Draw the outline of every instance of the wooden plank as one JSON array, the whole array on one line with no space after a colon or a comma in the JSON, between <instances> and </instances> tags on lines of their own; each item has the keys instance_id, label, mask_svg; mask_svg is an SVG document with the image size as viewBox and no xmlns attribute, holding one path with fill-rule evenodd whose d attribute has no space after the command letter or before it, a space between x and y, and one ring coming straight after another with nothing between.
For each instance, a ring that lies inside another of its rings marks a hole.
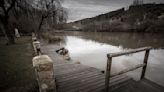
<instances>
[{"instance_id":1,"label":"wooden plank","mask_svg":"<svg viewBox=\"0 0 164 92\"><path fill-rule=\"evenodd\" d=\"M127 82L128 81L132 79L129 77L126 77L122 78L118 79L120 80L114 80L113 82L111 78L111 82L109 88L109 92L112 90L114 90L126 84ZM105 85L103 84L104 85L100 84L96 86L94 86L96 87L92 89L87 92L96 92L94 91L101 92L105 92L104 88L105 90Z\"/></svg>"},{"instance_id":2,"label":"wooden plank","mask_svg":"<svg viewBox=\"0 0 164 92\"><path fill-rule=\"evenodd\" d=\"M119 83L119 85L115 85L116 88L113 89L111 88L110 92L141 92L139 91L138 91L138 87L134 86L133 88L133 85L136 85L136 81L132 80L128 80L128 82L127 80L124 86L124 83L121 87ZM129 84L130 84L130 85L129 86ZM118 87L118 88L117 89L117 87Z\"/></svg>"},{"instance_id":3,"label":"wooden plank","mask_svg":"<svg viewBox=\"0 0 164 92\"><path fill-rule=\"evenodd\" d=\"M147 66L147 63L149 55L149 50L146 50L144 60L144 62L143 62L145 65L142 70L141 77L140 79L143 79L144 78Z\"/></svg>"},{"instance_id":4,"label":"wooden plank","mask_svg":"<svg viewBox=\"0 0 164 92\"><path fill-rule=\"evenodd\" d=\"M144 78L145 79L143 79L139 81L137 81L131 80L126 83L127 84L119 88L113 89L115 90L110 90L110 92L163 92L164 91L164 87L161 86L156 84L156 83L153 82ZM115 85L117 86L121 85L119 84L120 85Z\"/></svg>"},{"instance_id":5,"label":"wooden plank","mask_svg":"<svg viewBox=\"0 0 164 92\"><path fill-rule=\"evenodd\" d=\"M126 73L130 71L132 71L145 66L145 64L139 64L135 66L121 71L117 73L111 74L110 78L111 77L112 77Z\"/></svg>"},{"instance_id":6,"label":"wooden plank","mask_svg":"<svg viewBox=\"0 0 164 92\"><path fill-rule=\"evenodd\" d=\"M164 91L164 87L152 81L145 78L144 78L140 81L139 82L139 83L147 86L156 90L156 92L163 92ZM155 91L154 90L154 92L155 92Z\"/></svg>"},{"instance_id":7,"label":"wooden plank","mask_svg":"<svg viewBox=\"0 0 164 92\"><path fill-rule=\"evenodd\" d=\"M88 89L89 90L93 90L97 88L99 88L99 91L101 89L100 86L105 86L104 81L105 83L105 78L104 77L106 76L102 76L99 77L98 75L97 78L93 77L91 77L84 81L85 82L81 82L78 80L74 80L73 78L72 82L72 86L69 82L68 85L66 81L65 84L60 84L62 85L64 85L59 87L64 88L64 90L68 90L66 91L70 90L73 92L76 92L78 90L80 90L82 92L87 92ZM116 78L112 78L111 81L111 85L117 85L115 84L119 83L125 79L127 79L127 77L125 76L118 76L120 77L117 76ZM66 85L67 85L69 86L64 86ZM72 90L73 89L75 90L73 91ZM99 78L101 77L102 77L103 78ZM89 92L91 91L88 91Z\"/></svg>"},{"instance_id":8,"label":"wooden plank","mask_svg":"<svg viewBox=\"0 0 164 92\"><path fill-rule=\"evenodd\" d=\"M101 79L105 80L104 76L102 76L101 74L99 75L93 76L95 75L91 76L91 75L88 77L84 77L87 75L84 75L78 78L74 79L74 78L68 81L63 82L62 85L64 86L68 84L70 85L74 83L71 81L77 81L82 82L87 81L87 82L91 81L94 82L94 79L98 78ZM111 80L111 84L113 84L113 82L116 82L122 79L127 78L127 76L120 76L116 78L112 78ZM74 85L76 85L75 83ZM81 79L81 80L80 81L80 79ZM72 82L72 83L71 84L71 82ZM103 84L104 84L104 83L103 82Z\"/></svg>"},{"instance_id":9,"label":"wooden plank","mask_svg":"<svg viewBox=\"0 0 164 92\"><path fill-rule=\"evenodd\" d=\"M96 72L97 73L91 72L88 73L84 72L85 74L78 75L70 77L60 78L60 77L56 79L59 79L58 83L59 81L59 83L62 82L67 82L72 79L76 80L80 80L81 79L82 81L82 77L84 81L86 78L93 77L93 78L97 76L101 77L99 76L102 74L99 74Z\"/></svg>"},{"instance_id":10,"label":"wooden plank","mask_svg":"<svg viewBox=\"0 0 164 92\"><path fill-rule=\"evenodd\" d=\"M95 84L91 86L86 86L88 87L84 89L86 89L85 92L95 92L97 89L97 92L99 92L99 91L104 89L105 88L105 84L103 83L99 84ZM116 78L110 79L111 81L110 82L110 86L115 86L113 85L119 84L127 80L129 80L129 77L124 76L120 76ZM105 82L104 79L103 82Z\"/></svg>"},{"instance_id":11,"label":"wooden plank","mask_svg":"<svg viewBox=\"0 0 164 92\"><path fill-rule=\"evenodd\" d=\"M67 72L62 72L54 75L57 76L62 76L65 75L63 76L71 75L77 73L81 71L85 71L90 69L91 70L93 69L91 68L87 67L89 68L78 68L78 69Z\"/></svg>"},{"instance_id":12,"label":"wooden plank","mask_svg":"<svg viewBox=\"0 0 164 92\"><path fill-rule=\"evenodd\" d=\"M105 80L103 79L105 78L101 79L97 78L99 79L94 80L94 83L93 81L91 82L86 82L88 83L83 86L79 88L79 91L86 92L88 92L89 89L90 91L93 87L95 89L97 84L98 86L99 84L104 85ZM70 92L72 92L71 90Z\"/></svg>"},{"instance_id":13,"label":"wooden plank","mask_svg":"<svg viewBox=\"0 0 164 92\"><path fill-rule=\"evenodd\" d=\"M103 76L102 76L99 74L91 74L89 75L83 75L79 77L73 78L69 80L63 81L59 81L61 82L57 81L60 83L65 84L63 83L67 84L68 83L70 85L74 83L71 81L76 81L83 82L88 81L86 82L92 81L96 78L100 78L100 79L105 77Z\"/></svg>"},{"instance_id":14,"label":"wooden plank","mask_svg":"<svg viewBox=\"0 0 164 92\"><path fill-rule=\"evenodd\" d=\"M69 68L61 69L57 71L55 71L56 75L62 75L60 74L70 73L76 71L83 70L87 68L85 67L81 67L71 68L72 67ZM89 68L89 67L88 66L88 68ZM91 68L90 67L90 69L91 69Z\"/></svg>"},{"instance_id":15,"label":"wooden plank","mask_svg":"<svg viewBox=\"0 0 164 92\"><path fill-rule=\"evenodd\" d=\"M152 49L152 47L144 47L142 48L134 49L122 52L115 53L111 53L106 56L110 57L118 57L118 56L130 54L139 52Z\"/></svg>"},{"instance_id":16,"label":"wooden plank","mask_svg":"<svg viewBox=\"0 0 164 92\"><path fill-rule=\"evenodd\" d=\"M89 71L89 69L86 69L82 70L76 71L72 73L72 72L67 74L57 75L56 77L60 78L64 78L73 77L79 74L80 75L86 72L86 71L91 72L95 72L93 71ZM97 72L97 71L96 70L96 72Z\"/></svg>"},{"instance_id":17,"label":"wooden plank","mask_svg":"<svg viewBox=\"0 0 164 92\"><path fill-rule=\"evenodd\" d=\"M91 72L95 73L93 72L98 73L97 71L91 71L87 69L85 70L74 73L70 75L58 76L56 76L56 77L64 79L67 78L71 78L75 76L80 76L85 74L86 73L93 73Z\"/></svg>"},{"instance_id":18,"label":"wooden plank","mask_svg":"<svg viewBox=\"0 0 164 92\"><path fill-rule=\"evenodd\" d=\"M58 69L56 69L55 72L57 73L68 72L76 69L79 69L75 71L77 71L81 69L85 69L89 68L92 69L89 67L84 67L78 66L80 67L69 67L63 68L65 67Z\"/></svg>"},{"instance_id":19,"label":"wooden plank","mask_svg":"<svg viewBox=\"0 0 164 92\"><path fill-rule=\"evenodd\" d=\"M97 82L96 80L90 83L87 82L86 85L82 86L79 88L78 87L78 91L84 92L100 92L98 90L99 90L103 90L105 86L104 81L105 83L105 79L104 78L102 79L100 81L100 78ZM123 78L117 77L119 78L115 78L117 79L112 81L111 79L111 86L116 85L118 82L118 84L125 81L126 78L127 80L127 77L121 77ZM97 90L97 91L94 90L97 89ZM72 91L72 92L76 92L74 91ZM90 91L93 90L95 91ZM71 92L71 91L70 91L70 92Z\"/></svg>"},{"instance_id":20,"label":"wooden plank","mask_svg":"<svg viewBox=\"0 0 164 92\"><path fill-rule=\"evenodd\" d=\"M109 88L110 76L111 69L112 61L112 57L108 57L107 60L108 58L107 63L106 73L105 80L105 86L106 92L108 92Z\"/></svg>"},{"instance_id":21,"label":"wooden plank","mask_svg":"<svg viewBox=\"0 0 164 92\"><path fill-rule=\"evenodd\" d=\"M96 84L97 85L101 83L102 84L104 84L104 80L105 82L104 78L98 78L98 77L94 79L88 78L90 79L87 79L91 81L83 81L85 82L79 81L71 81L74 82L74 85L69 86L65 87L64 86L64 90L66 90L68 92L78 92L76 91L86 92L81 90L85 90L88 86ZM61 88L63 88L62 86Z\"/></svg>"},{"instance_id":22,"label":"wooden plank","mask_svg":"<svg viewBox=\"0 0 164 92\"><path fill-rule=\"evenodd\" d=\"M63 70L68 69L81 67L85 68L89 68L88 67L83 65L77 64L70 64L64 63L66 64L54 65L54 69L59 70L57 69Z\"/></svg>"}]
</instances>

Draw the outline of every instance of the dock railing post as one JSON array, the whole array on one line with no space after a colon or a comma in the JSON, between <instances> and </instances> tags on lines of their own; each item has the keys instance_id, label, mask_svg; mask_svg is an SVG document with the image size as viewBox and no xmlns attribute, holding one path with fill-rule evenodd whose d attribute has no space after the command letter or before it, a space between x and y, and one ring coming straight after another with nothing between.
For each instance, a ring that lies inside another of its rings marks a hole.
<instances>
[{"instance_id":1,"label":"dock railing post","mask_svg":"<svg viewBox=\"0 0 164 92\"><path fill-rule=\"evenodd\" d=\"M105 91L108 92L109 91L109 87L110 77L111 67L112 61L112 57L110 57L109 53L107 56L107 64L106 71L105 84Z\"/></svg>"},{"instance_id":2,"label":"dock railing post","mask_svg":"<svg viewBox=\"0 0 164 92\"><path fill-rule=\"evenodd\" d=\"M143 63L146 65L142 68L142 71L141 78L139 79L143 79L144 78L147 66L147 63L149 55L150 50L148 50L150 49L146 50L144 59Z\"/></svg>"}]
</instances>

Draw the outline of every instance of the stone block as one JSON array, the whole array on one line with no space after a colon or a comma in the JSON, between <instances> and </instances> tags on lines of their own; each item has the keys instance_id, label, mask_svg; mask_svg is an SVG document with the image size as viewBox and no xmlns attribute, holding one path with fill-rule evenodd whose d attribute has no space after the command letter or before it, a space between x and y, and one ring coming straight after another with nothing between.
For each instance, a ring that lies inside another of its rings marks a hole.
<instances>
[{"instance_id":1,"label":"stone block","mask_svg":"<svg viewBox=\"0 0 164 92\"><path fill-rule=\"evenodd\" d=\"M37 53L37 49L40 49L41 45L40 47L40 42L38 41L34 41L33 43L33 47L36 54Z\"/></svg>"},{"instance_id":2,"label":"stone block","mask_svg":"<svg viewBox=\"0 0 164 92\"><path fill-rule=\"evenodd\" d=\"M53 64L53 61L52 60L49 56L45 55L42 55L34 57L32 61L33 61L33 65L34 67L38 67L40 64L41 66L41 67L45 67L46 66L52 67L50 64L54 65ZM43 66L42 65L45 64L45 66ZM49 66L49 65L50 65L51 66Z\"/></svg>"},{"instance_id":3,"label":"stone block","mask_svg":"<svg viewBox=\"0 0 164 92\"><path fill-rule=\"evenodd\" d=\"M33 61L33 66L35 69L38 76L37 75L39 85L40 85L41 92L56 92L56 87L54 75L53 68L53 62L50 57L49 57L46 55L42 55L34 57L32 61Z\"/></svg>"},{"instance_id":4,"label":"stone block","mask_svg":"<svg viewBox=\"0 0 164 92\"><path fill-rule=\"evenodd\" d=\"M53 69L53 64L49 63L50 64L41 64L37 67L36 68L38 72L43 71L52 71Z\"/></svg>"},{"instance_id":5,"label":"stone block","mask_svg":"<svg viewBox=\"0 0 164 92\"><path fill-rule=\"evenodd\" d=\"M38 72L38 76L40 79L44 79L45 78L46 79L50 79L48 78L53 79L54 78L54 74L53 71L40 71L42 72Z\"/></svg>"},{"instance_id":6,"label":"stone block","mask_svg":"<svg viewBox=\"0 0 164 92\"><path fill-rule=\"evenodd\" d=\"M32 41L36 41L38 39L35 37L36 36L32 37Z\"/></svg>"},{"instance_id":7,"label":"stone block","mask_svg":"<svg viewBox=\"0 0 164 92\"><path fill-rule=\"evenodd\" d=\"M47 89L55 89L56 85L55 84L55 79L54 78L50 79L52 78L48 79L40 79L41 86L43 84L47 85Z\"/></svg>"}]
</instances>

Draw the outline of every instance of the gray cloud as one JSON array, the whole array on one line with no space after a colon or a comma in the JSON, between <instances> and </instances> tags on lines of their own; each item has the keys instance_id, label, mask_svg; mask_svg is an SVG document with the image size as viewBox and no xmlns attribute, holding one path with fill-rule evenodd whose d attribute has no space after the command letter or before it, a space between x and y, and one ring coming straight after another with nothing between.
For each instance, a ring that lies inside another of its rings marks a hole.
<instances>
[{"instance_id":1,"label":"gray cloud","mask_svg":"<svg viewBox=\"0 0 164 92\"><path fill-rule=\"evenodd\" d=\"M92 17L100 14L109 12L123 7L127 7L129 5L134 1L132 0L62 0L62 6L68 9L68 22L70 22L78 20L85 18ZM145 3L156 2L160 3L164 3L164 0L144 0Z\"/></svg>"}]
</instances>

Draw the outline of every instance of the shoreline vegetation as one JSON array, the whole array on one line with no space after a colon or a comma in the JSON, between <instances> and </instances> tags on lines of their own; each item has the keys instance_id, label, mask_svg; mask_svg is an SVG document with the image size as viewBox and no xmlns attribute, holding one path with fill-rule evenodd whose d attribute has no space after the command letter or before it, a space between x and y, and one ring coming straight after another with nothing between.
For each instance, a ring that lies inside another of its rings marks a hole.
<instances>
[{"instance_id":1,"label":"shoreline vegetation","mask_svg":"<svg viewBox=\"0 0 164 92\"><path fill-rule=\"evenodd\" d=\"M148 4L136 5L132 5L127 8L123 8L107 13L96 16L97 17L88 18L73 22L65 24L65 28L68 32L69 30L84 31L103 32L164 32L164 4L157 4L153 3L155 4Z\"/></svg>"}]
</instances>

